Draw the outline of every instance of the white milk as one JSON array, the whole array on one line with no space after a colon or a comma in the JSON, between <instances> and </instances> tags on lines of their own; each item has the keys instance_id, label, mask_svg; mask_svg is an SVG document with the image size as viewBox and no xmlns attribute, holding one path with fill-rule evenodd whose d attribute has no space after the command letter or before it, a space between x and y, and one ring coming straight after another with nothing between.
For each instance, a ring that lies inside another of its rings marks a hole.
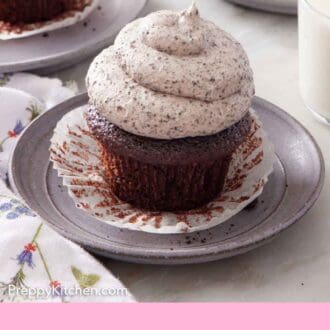
<instances>
[{"instance_id":1,"label":"white milk","mask_svg":"<svg viewBox=\"0 0 330 330\"><path fill-rule=\"evenodd\" d=\"M302 96L307 107L315 113L319 114L330 123L330 0L299 0L299 46L300 68L300 84Z\"/></svg>"}]
</instances>

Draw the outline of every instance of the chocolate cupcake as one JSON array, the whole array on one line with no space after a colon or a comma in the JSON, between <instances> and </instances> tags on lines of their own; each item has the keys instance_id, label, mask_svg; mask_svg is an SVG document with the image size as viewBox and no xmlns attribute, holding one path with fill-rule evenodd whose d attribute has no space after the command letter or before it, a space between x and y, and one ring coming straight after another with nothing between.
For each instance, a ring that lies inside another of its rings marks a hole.
<instances>
[{"instance_id":1,"label":"chocolate cupcake","mask_svg":"<svg viewBox=\"0 0 330 330\"><path fill-rule=\"evenodd\" d=\"M66 11L77 10L82 10L89 4L90 0L0 0L0 20L3 21L14 24L23 23L30 23L41 22L49 20L55 18Z\"/></svg>"},{"instance_id":2,"label":"chocolate cupcake","mask_svg":"<svg viewBox=\"0 0 330 330\"><path fill-rule=\"evenodd\" d=\"M90 108L86 117L90 130L100 145L106 180L114 193L122 200L144 209L165 211L184 210L199 207L221 193L233 153L249 133L251 125L249 110L254 91L253 78L247 57L241 45L228 34L210 22L201 19L194 5L187 10L180 13L168 11L160 11L128 24L119 34L114 45L101 53L92 64L87 77L87 87L90 99Z\"/></svg>"}]
</instances>

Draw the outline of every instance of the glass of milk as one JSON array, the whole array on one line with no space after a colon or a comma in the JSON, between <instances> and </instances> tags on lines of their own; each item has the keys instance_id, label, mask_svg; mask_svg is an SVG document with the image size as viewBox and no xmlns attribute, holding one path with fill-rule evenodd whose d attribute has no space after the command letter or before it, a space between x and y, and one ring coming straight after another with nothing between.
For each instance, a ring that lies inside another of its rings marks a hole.
<instances>
[{"instance_id":1,"label":"glass of milk","mask_svg":"<svg viewBox=\"0 0 330 330\"><path fill-rule=\"evenodd\" d=\"M302 96L305 104L310 111L312 111L317 118L330 125L330 0L299 0L299 56L300 78L300 87Z\"/></svg>"}]
</instances>

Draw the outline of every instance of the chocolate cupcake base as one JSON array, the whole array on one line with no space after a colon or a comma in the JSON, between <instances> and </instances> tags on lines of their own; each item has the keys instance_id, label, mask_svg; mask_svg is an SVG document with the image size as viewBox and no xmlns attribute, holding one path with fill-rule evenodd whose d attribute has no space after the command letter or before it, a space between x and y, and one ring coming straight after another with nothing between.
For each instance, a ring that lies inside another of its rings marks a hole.
<instances>
[{"instance_id":1,"label":"chocolate cupcake base","mask_svg":"<svg viewBox=\"0 0 330 330\"><path fill-rule=\"evenodd\" d=\"M173 211L193 209L202 206L221 193L228 170L232 154L248 134L251 126L251 118L249 114L231 127L217 134L204 137L187 138L174 140L160 140L142 137L125 132L102 117L95 108L91 107L86 118L88 125L101 148L101 158L105 171L105 178L114 194L120 199L133 205L143 209L161 211Z\"/></svg>"},{"instance_id":2,"label":"chocolate cupcake base","mask_svg":"<svg viewBox=\"0 0 330 330\"><path fill-rule=\"evenodd\" d=\"M206 164L202 164L180 165L176 166L170 165L154 165L145 163L132 159L113 154L109 154L107 148L102 147L102 153L101 159L105 168L106 179L115 195L122 200L132 204L137 207L149 210L176 211L174 210L189 210L200 206L206 203L215 197L222 190L230 159L223 159Z\"/></svg>"}]
</instances>

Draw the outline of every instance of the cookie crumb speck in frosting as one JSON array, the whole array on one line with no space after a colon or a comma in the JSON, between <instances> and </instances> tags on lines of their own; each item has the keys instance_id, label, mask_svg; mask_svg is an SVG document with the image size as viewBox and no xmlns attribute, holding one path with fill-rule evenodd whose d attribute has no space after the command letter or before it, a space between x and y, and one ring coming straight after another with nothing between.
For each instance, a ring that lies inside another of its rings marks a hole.
<instances>
[{"instance_id":1,"label":"cookie crumb speck in frosting","mask_svg":"<svg viewBox=\"0 0 330 330\"><path fill-rule=\"evenodd\" d=\"M117 36L114 45L103 51L93 62L87 76L87 88L91 104L95 106L102 115L115 125L130 133L147 137L162 139L171 139L209 135L217 133L229 127L241 119L249 109L254 91L253 74L246 54L242 47L234 38L211 22L202 19L194 2L191 7L181 12L162 10L131 22Z\"/></svg>"}]
</instances>

